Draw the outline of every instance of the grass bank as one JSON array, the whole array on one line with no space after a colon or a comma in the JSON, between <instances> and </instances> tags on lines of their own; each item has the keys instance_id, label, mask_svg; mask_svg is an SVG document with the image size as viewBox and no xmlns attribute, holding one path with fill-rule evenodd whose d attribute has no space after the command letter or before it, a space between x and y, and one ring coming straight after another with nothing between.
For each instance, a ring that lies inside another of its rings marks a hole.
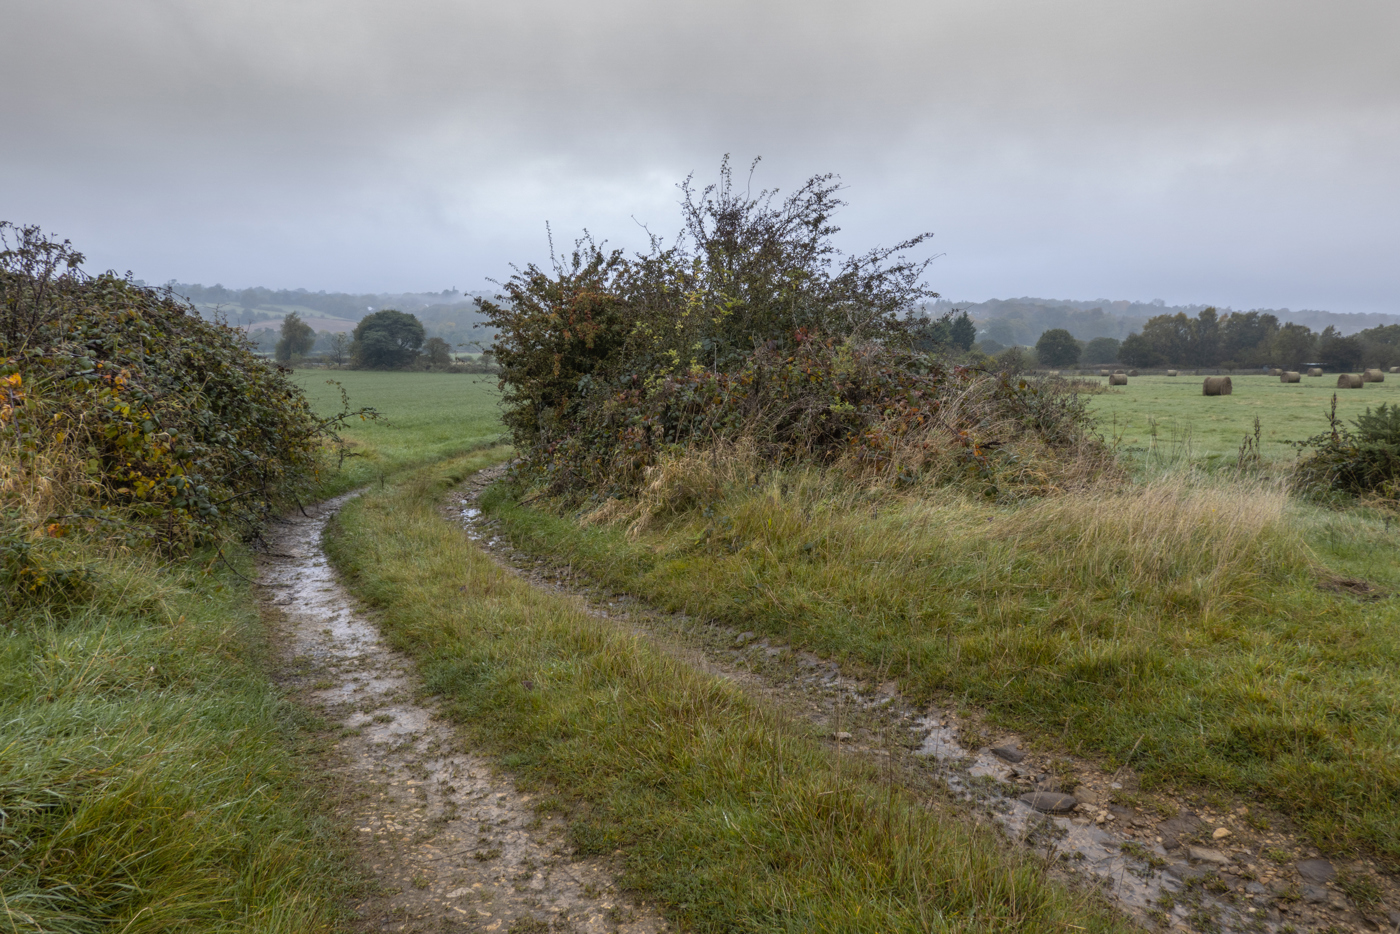
<instances>
[{"instance_id":1,"label":"grass bank","mask_svg":"<svg viewBox=\"0 0 1400 934\"><path fill-rule=\"evenodd\" d=\"M663 606L765 633L898 679L903 690L919 702L946 697L988 712L996 724L1024 732L1041 744L1131 765L1147 784L1221 789L1254 797L1293 817L1320 845L1334 850L1362 846L1394 864L1400 857L1400 624L1394 599L1369 602L1318 587L1338 577L1365 577L1390 590L1400 585L1393 559L1400 535L1377 521L1300 506L1268 483L1170 476L1135 486L1003 507L947 489L905 494L847 484L817 470L776 473L743 459L703 454L662 465L640 502L610 501L586 516L522 504L504 484L487 493L482 505L505 522L516 545L569 562L608 584Z\"/></svg>"},{"instance_id":2,"label":"grass bank","mask_svg":"<svg viewBox=\"0 0 1400 934\"><path fill-rule=\"evenodd\" d=\"M92 589L79 597L6 613L0 624L0 930L47 932L164 931L312 932L333 930L346 875L295 752L302 744L297 709L284 702L266 676L263 630L245 581L205 556L178 563L161 563L66 540L53 560L89 570ZM252 570L245 554L232 556L244 576Z\"/></svg>"},{"instance_id":3,"label":"grass bank","mask_svg":"<svg viewBox=\"0 0 1400 934\"><path fill-rule=\"evenodd\" d=\"M349 504L332 527L327 546L356 593L379 612L380 625L394 643L417 656L428 689L444 698L446 709L524 781L553 788L573 809L572 838L583 853L623 853L623 884L664 904L673 919L697 931L1103 931L1124 929L1111 915L1049 881L1035 859L1009 851L994 835L914 800L871 769L828 752L806 728L754 704L732 685L699 672L633 635L583 613L574 602L545 593L504 571L438 513L443 496L474 471L505 456L499 448L402 475Z\"/></svg>"}]
</instances>

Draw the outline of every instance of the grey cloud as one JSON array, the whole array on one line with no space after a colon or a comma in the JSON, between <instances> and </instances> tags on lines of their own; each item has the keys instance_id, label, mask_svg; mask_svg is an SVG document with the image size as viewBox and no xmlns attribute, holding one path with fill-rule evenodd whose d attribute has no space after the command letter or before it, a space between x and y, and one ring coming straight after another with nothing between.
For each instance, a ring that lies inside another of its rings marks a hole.
<instances>
[{"instance_id":1,"label":"grey cloud","mask_svg":"<svg viewBox=\"0 0 1400 934\"><path fill-rule=\"evenodd\" d=\"M1392 2L1168 2L981 0L950 2L500 2L52 2L4 0L0 105L8 140L0 156L0 216L44 222L85 244L97 260L148 276L337 288L435 288L504 273L508 262L542 258L546 218L564 236L585 225L622 243L641 241L634 217L663 232L675 223L673 182L692 169L711 176L721 153L765 155L758 183L789 187L812 171L838 171L851 188L845 224L851 243L891 242L920 229L938 230L934 286L958 297L1024 294L1159 296L1173 300L1400 311L1400 275L1388 259L1400 242L1400 187L1392 163L1400 132L1400 6Z\"/></svg>"}]
</instances>

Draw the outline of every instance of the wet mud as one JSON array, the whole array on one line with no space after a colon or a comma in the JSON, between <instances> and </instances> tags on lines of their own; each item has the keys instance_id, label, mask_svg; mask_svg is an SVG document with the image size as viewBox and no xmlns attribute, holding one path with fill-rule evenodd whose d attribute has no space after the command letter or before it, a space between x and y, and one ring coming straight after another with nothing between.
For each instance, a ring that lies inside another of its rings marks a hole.
<instances>
[{"instance_id":1,"label":"wet mud","mask_svg":"<svg viewBox=\"0 0 1400 934\"><path fill-rule=\"evenodd\" d=\"M451 724L437 715L430 698L424 698L411 659L391 649L340 584L320 545L326 523L349 497L341 497L274 526L259 569L267 616L281 645L285 677L297 700L317 712L337 730L323 762L351 839L369 883L353 907L356 930L421 932L457 930L525 934L552 932L647 934L668 929L657 910L622 897L604 860L574 858L559 816L494 769L491 760L471 752Z\"/></svg>"},{"instance_id":2,"label":"wet mud","mask_svg":"<svg viewBox=\"0 0 1400 934\"><path fill-rule=\"evenodd\" d=\"M991 732L975 711L913 707L879 673L852 676L837 664L757 634L654 609L628 595L601 588L574 569L513 548L499 525L478 510L475 499L499 472L482 473L455 495L445 512L504 567L522 575L538 586L579 600L587 611L644 635L710 672L734 681L821 728L830 743L889 764L913 786L922 787L929 778L974 821L995 821L1010 841L1043 854L1057 876L1091 888L1139 922L1153 929L1204 932L1400 931L1400 884L1369 859L1332 860L1288 830L1286 821L1241 801L1142 791L1131 768L1108 772L1092 761L1034 748L1020 736Z\"/></svg>"}]
</instances>

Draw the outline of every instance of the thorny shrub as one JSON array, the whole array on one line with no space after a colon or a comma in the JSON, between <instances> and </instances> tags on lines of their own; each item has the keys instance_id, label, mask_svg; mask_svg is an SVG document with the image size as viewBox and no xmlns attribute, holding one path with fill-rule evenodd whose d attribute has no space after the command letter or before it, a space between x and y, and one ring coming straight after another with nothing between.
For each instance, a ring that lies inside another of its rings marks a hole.
<instances>
[{"instance_id":1,"label":"thorny shrub","mask_svg":"<svg viewBox=\"0 0 1400 934\"><path fill-rule=\"evenodd\" d=\"M726 160L718 184L696 192L688 179L681 184L683 232L670 248L653 239L651 252L631 258L584 240L549 273L532 265L515 273L497 301L479 302L497 332L491 351L501 367L505 422L521 455L520 472L552 494L583 498L633 494L659 460L693 447L746 442L768 462L815 461L900 482L969 480L992 496L1054 488L1088 461L1107 465L1107 455L1088 437L1086 408L1066 386L955 364L955 334L969 322L923 318L920 303L937 295L921 282L928 262L904 258L926 235L862 254L845 256L832 244L832 213L843 204L832 176L815 176L782 202L770 190L753 197L734 185Z\"/></svg>"},{"instance_id":2,"label":"thorny shrub","mask_svg":"<svg viewBox=\"0 0 1400 934\"><path fill-rule=\"evenodd\" d=\"M1311 452L1295 467L1295 479L1303 489L1315 492L1330 491L1400 502L1400 408L1381 403L1373 413L1369 407L1352 422L1353 430L1337 414L1337 397L1334 393L1328 415L1328 430L1304 441L1294 443L1300 453Z\"/></svg>"},{"instance_id":3,"label":"thorny shrub","mask_svg":"<svg viewBox=\"0 0 1400 934\"><path fill-rule=\"evenodd\" d=\"M81 271L82 255L33 228L0 224L0 485L4 498L0 569L10 587L32 593L73 584L61 572L44 568L42 541L80 528L129 544L148 543L172 553L213 541L230 531L254 532L269 513L292 500L316 478L325 440L335 440L335 427L353 413L318 419L284 369L259 360L238 330L204 320L169 292L142 287L112 273L90 276Z\"/></svg>"}]
</instances>

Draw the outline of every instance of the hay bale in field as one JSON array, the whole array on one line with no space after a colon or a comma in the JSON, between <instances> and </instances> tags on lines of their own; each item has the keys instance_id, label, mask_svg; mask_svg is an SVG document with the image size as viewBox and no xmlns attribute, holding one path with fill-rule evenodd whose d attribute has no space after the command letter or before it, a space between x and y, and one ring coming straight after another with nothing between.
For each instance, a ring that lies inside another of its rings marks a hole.
<instances>
[{"instance_id":1,"label":"hay bale in field","mask_svg":"<svg viewBox=\"0 0 1400 934\"><path fill-rule=\"evenodd\" d=\"M1308 369L1307 374L1310 377L1321 377L1323 374L1323 369L1316 367Z\"/></svg>"},{"instance_id":2,"label":"hay bale in field","mask_svg":"<svg viewBox=\"0 0 1400 934\"><path fill-rule=\"evenodd\" d=\"M1129 376L1136 377L1140 374L1137 369L1130 369L1127 374Z\"/></svg>"},{"instance_id":3,"label":"hay bale in field","mask_svg":"<svg viewBox=\"0 0 1400 934\"><path fill-rule=\"evenodd\" d=\"M1174 377L1178 375L1178 371L1174 369L1170 369L1165 372L1168 377Z\"/></svg>"},{"instance_id":4,"label":"hay bale in field","mask_svg":"<svg viewBox=\"0 0 1400 934\"><path fill-rule=\"evenodd\" d=\"M1230 376L1211 376L1205 378L1203 385L1203 395L1208 396L1232 395L1232 382Z\"/></svg>"},{"instance_id":5,"label":"hay bale in field","mask_svg":"<svg viewBox=\"0 0 1400 934\"><path fill-rule=\"evenodd\" d=\"M1296 371L1283 371L1280 375L1280 379L1282 383L1299 383L1301 380L1301 374Z\"/></svg>"},{"instance_id":6,"label":"hay bale in field","mask_svg":"<svg viewBox=\"0 0 1400 934\"><path fill-rule=\"evenodd\" d=\"M1400 366L1392 366L1386 371L1392 374L1400 373Z\"/></svg>"},{"instance_id":7,"label":"hay bale in field","mask_svg":"<svg viewBox=\"0 0 1400 934\"><path fill-rule=\"evenodd\" d=\"M1368 368L1363 371L1362 378L1364 382L1384 382L1384 374L1379 368Z\"/></svg>"},{"instance_id":8,"label":"hay bale in field","mask_svg":"<svg viewBox=\"0 0 1400 934\"><path fill-rule=\"evenodd\" d=\"M1337 384L1337 388L1364 388L1364 380L1360 375L1343 373L1338 375Z\"/></svg>"},{"instance_id":9,"label":"hay bale in field","mask_svg":"<svg viewBox=\"0 0 1400 934\"><path fill-rule=\"evenodd\" d=\"M1061 377L1061 371L1057 370L1050 370L1047 375L1050 377Z\"/></svg>"},{"instance_id":10,"label":"hay bale in field","mask_svg":"<svg viewBox=\"0 0 1400 934\"><path fill-rule=\"evenodd\" d=\"M1114 373L1109 378L1109 386L1127 385L1128 380L1126 375L1121 373Z\"/></svg>"},{"instance_id":11,"label":"hay bale in field","mask_svg":"<svg viewBox=\"0 0 1400 934\"><path fill-rule=\"evenodd\" d=\"M1099 376L1103 377L1107 377L1111 375L1111 371L1107 369L1101 369L1099 372Z\"/></svg>"}]
</instances>

